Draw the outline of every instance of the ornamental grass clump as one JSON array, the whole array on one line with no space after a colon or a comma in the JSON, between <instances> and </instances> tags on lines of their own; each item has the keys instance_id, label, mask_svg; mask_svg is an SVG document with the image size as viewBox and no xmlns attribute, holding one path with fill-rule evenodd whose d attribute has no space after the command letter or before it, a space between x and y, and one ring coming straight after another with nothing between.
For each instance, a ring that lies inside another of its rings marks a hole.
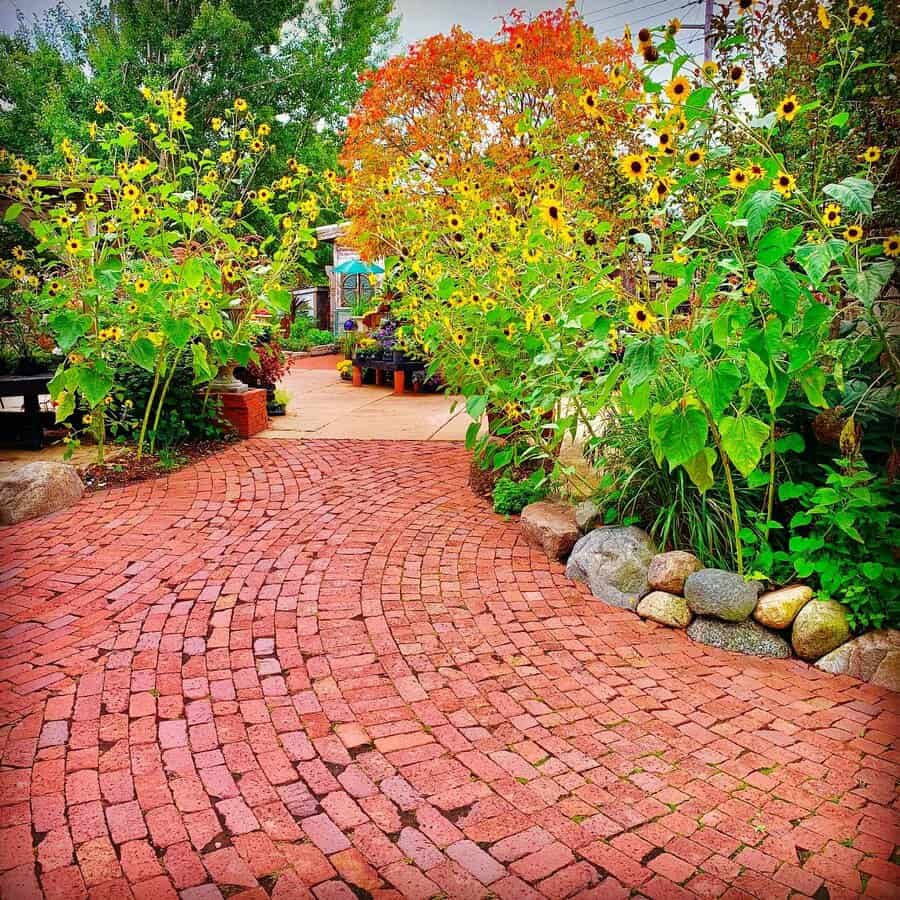
<instances>
[{"instance_id":1,"label":"ornamental grass clump","mask_svg":"<svg viewBox=\"0 0 900 900\"><path fill-rule=\"evenodd\" d=\"M58 349L60 361L50 387L58 421L71 423L67 442L74 447L86 431L95 439L101 462L108 428L125 429L136 440L138 456L153 446L168 389L181 361L190 363L197 386L209 382L222 365L245 365L253 359L258 312L266 311L279 318L291 309L288 286L313 258L315 224L331 172L320 187L308 169L291 160L282 176L249 188L269 150L270 125L258 121L240 97L212 121L213 144L194 149L184 100L171 92L142 89L148 111L143 116L124 115L117 119L107 105L98 103L83 145L66 138L60 147L67 164L59 171L44 176L24 159L6 156L12 171L15 200L5 219L28 221L35 243L30 249L14 248L14 258L3 267L0 289L15 296L17 304L37 310ZM127 396L124 374L135 365L152 374L151 387L140 407Z\"/></svg>"}]
</instances>

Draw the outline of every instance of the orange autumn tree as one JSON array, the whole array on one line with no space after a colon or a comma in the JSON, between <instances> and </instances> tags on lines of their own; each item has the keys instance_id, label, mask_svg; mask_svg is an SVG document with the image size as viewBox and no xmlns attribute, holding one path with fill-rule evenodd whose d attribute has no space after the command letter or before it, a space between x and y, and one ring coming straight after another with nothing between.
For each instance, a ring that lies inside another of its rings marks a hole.
<instances>
[{"instance_id":1,"label":"orange autumn tree","mask_svg":"<svg viewBox=\"0 0 900 900\"><path fill-rule=\"evenodd\" d=\"M619 101L638 96L639 77L631 65L632 47L625 40L599 40L570 7L541 14L529 22L516 11L504 20L496 40L479 39L460 29L426 39L369 76L371 84L350 119L342 161L347 172L346 199L353 243L366 255L403 254L415 232L404 234L411 220L402 214L413 203L447 197L452 187L488 199L504 210L526 209L535 197L535 158L554 158L556 177L574 177L583 182L602 220L610 220L620 182L614 177L612 148L628 149L639 144L639 108L599 100L602 87L617 87Z\"/></svg>"}]
</instances>

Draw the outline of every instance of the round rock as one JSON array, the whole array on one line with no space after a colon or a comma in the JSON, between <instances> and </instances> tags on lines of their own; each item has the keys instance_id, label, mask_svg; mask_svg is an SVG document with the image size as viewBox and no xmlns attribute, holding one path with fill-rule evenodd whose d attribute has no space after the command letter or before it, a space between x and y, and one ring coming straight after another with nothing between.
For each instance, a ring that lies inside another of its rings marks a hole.
<instances>
[{"instance_id":1,"label":"round rock","mask_svg":"<svg viewBox=\"0 0 900 900\"><path fill-rule=\"evenodd\" d=\"M761 595L752 616L761 624L772 629L783 629L789 627L799 612L813 596L812 589L804 585L793 585L782 589L765 593Z\"/></svg>"},{"instance_id":2,"label":"round rock","mask_svg":"<svg viewBox=\"0 0 900 900\"><path fill-rule=\"evenodd\" d=\"M658 554L652 559L648 571L648 584L651 589L676 594L683 594L685 581L689 575L702 569L703 565L694 554L684 551L677 550Z\"/></svg>"},{"instance_id":3,"label":"round rock","mask_svg":"<svg viewBox=\"0 0 900 900\"><path fill-rule=\"evenodd\" d=\"M573 509L565 503L548 501L540 501L528 505L522 510L520 522L525 539L532 546L540 548L552 559L563 560L569 556L579 536Z\"/></svg>"},{"instance_id":4,"label":"round rock","mask_svg":"<svg viewBox=\"0 0 900 900\"><path fill-rule=\"evenodd\" d=\"M790 648L784 639L751 620L740 622L727 622L714 618L696 617L687 628L687 635L696 642L721 649L758 657L785 658L790 656Z\"/></svg>"},{"instance_id":5,"label":"round rock","mask_svg":"<svg viewBox=\"0 0 900 900\"><path fill-rule=\"evenodd\" d=\"M598 527L602 522L603 513L601 509L595 501L590 498L579 503L575 507L575 513L576 523L581 533L584 534Z\"/></svg>"},{"instance_id":6,"label":"round rock","mask_svg":"<svg viewBox=\"0 0 900 900\"><path fill-rule=\"evenodd\" d=\"M739 622L748 618L753 611L757 601L759 587L757 583L747 582L738 574L724 570L708 568L694 572L685 579L684 594L691 610L695 615L712 616L729 622Z\"/></svg>"},{"instance_id":7,"label":"round rock","mask_svg":"<svg viewBox=\"0 0 900 900\"><path fill-rule=\"evenodd\" d=\"M58 511L78 501L84 493L84 486L75 468L68 464L55 461L35 461L15 470L0 480L0 525L9 525Z\"/></svg>"},{"instance_id":8,"label":"round rock","mask_svg":"<svg viewBox=\"0 0 900 900\"><path fill-rule=\"evenodd\" d=\"M612 526L597 529L588 533L577 542L569 558L566 573L569 578L587 583L595 597L610 605L635 610L639 599L648 592L647 572L650 561L657 552L655 544L646 532L633 526Z\"/></svg>"},{"instance_id":9,"label":"round rock","mask_svg":"<svg viewBox=\"0 0 900 900\"><path fill-rule=\"evenodd\" d=\"M685 628L690 623L692 616L685 599L681 596L657 590L648 594L639 601L636 611L640 616L670 627Z\"/></svg>"},{"instance_id":10,"label":"round rock","mask_svg":"<svg viewBox=\"0 0 900 900\"><path fill-rule=\"evenodd\" d=\"M794 650L801 658L809 661L818 659L846 642L850 636L850 628L844 608L839 602L828 599L808 602L798 613L793 624L791 639Z\"/></svg>"}]
</instances>

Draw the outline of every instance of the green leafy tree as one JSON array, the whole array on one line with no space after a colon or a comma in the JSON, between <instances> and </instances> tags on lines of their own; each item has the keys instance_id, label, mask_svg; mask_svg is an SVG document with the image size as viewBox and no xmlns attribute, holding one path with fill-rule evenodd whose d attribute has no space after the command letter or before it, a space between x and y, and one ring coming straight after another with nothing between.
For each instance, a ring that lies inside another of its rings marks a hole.
<instances>
[{"instance_id":1,"label":"green leafy tree","mask_svg":"<svg viewBox=\"0 0 900 900\"><path fill-rule=\"evenodd\" d=\"M261 3L251 0L90 0L75 17L61 3L28 28L23 18L16 34L0 36L0 146L29 157L43 167L63 163L58 147L63 139L82 142L99 100L119 113L140 113L142 101L137 88L169 89L187 100L189 120L196 132L214 140L207 123L238 96L244 98L257 113L273 121L271 141L277 149L259 175L264 179L281 170L290 156L317 169L334 165L344 120L363 89L359 73L378 61L397 31L390 0L271 0Z\"/></svg>"}]
</instances>

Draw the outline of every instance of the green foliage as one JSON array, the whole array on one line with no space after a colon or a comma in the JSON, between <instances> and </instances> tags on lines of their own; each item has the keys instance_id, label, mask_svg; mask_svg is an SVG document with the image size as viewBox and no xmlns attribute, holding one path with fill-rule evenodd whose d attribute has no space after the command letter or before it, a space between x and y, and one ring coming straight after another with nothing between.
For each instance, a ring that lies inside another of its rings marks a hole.
<instances>
[{"instance_id":1,"label":"green foliage","mask_svg":"<svg viewBox=\"0 0 900 900\"><path fill-rule=\"evenodd\" d=\"M315 320L303 315L298 315L292 324L289 337L279 339L284 349L300 351L307 350L313 347L328 345L335 343L333 332L317 328Z\"/></svg>"},{"instance_id":2,"label":"green foliage","mask_svg":"<svg viewBox=\"0 0 900 900\"><path fill-rule=\"evenodd\" d=\"M396 33L391 0L266 0L183 0L163 4L153 0L125 0L112 4L90 0L75 17L60 3L29 30L22 26L15 36L0 36L0 145L36 160L42 167L62 161L57 149L62 138L81 141L98 99L119 110L140 114L139 87L170 88L188 99L190 124L211 139L207 122L238 95L275 122L271 138L277 152L259 174L261 179L281 171L290 156L318 170L334 166L344 120L365 87L358 75L377 60Z\"/></svg>"},{"instance_id":3,"label":"green foliage","mask_svg":"<svg viewBox=\"0 0 900 900\"><path fill-rule=\"evenodd\" d=\"M519 514L525 506L543 499L546 494L545 472L538 470L524 480L516 481L506 475L502 476L497 482L492 493L494 511L502 515Z\"/></svg>"},{"instance_id":4,"label":"green foliage","mask_svg":"<svg viewBox=\"0 0 900 900\"><path fill-rule=\"evenodd\" d=\"M846 605L852 627L857 630L900 626L900 566L896 554L900 541L900 526L896 512L900 498L897 487L877 478L864 466L840 459L838 467L823 466L826 476L824 484L817 485L807 482L781 484L781 500L796 500L799 508L790 521L789 553L774 554L773 563L791 565L798 579L816 579L820 587L819 595L833 598Z\"/></svg>"},{"instance_id":5,"label":"green foliage","mask_svg":"<svg viewBox=\"0 0 900 900\"><path fill-rule=\"evenodd\" d=\"M215 395L208 396L195 386L192 367L186 360L176 365L169 387L162 404L160 416L155 429L149 430L148 437L154 439L156 448L172 448L187 441L200 440L216 440L228 433L230 427L226 420L221 418L219 401ZM145 408L149 400L153 382L153 373L136 366L125 366L119 373L123 399L117 404L121 406L126 397L137 410Z\"/></svg>"}]
</instances>

